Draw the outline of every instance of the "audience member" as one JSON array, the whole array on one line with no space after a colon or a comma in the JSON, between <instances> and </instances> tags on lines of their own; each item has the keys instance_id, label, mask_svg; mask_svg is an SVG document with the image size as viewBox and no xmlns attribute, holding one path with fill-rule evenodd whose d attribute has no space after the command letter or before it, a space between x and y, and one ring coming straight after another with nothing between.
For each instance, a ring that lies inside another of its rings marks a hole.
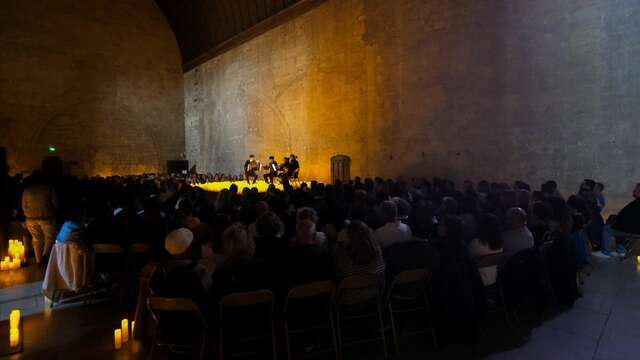
<instances>
[{"instance_id":1,"label":"audience member","mask_svg":"<svg viewBox=\"0 0 640 360\"><path fill-rule=\"evenodd\" d=\"M398 218L398 211L396 203L392 201L384 201L380 206L380 211L385 224L385 225L375 231L374 235L377 242L382 248L409 241L412 239L412 232L408 225L401 222Z\"/></svg>"},{"instance_id":2,"label":"audience member","mask_svg":"<svg viewBox=\"0 0 640 360\"><path fill-rule=\"evenodd\" d=\"M522 208L510 208L507 212L506 216L509 229L502 234L502 238L504 253L508 257L513 255L519 251L534 247L534 241L533 236L527 226L527 214Z\"/></svg>"}]
</instances>

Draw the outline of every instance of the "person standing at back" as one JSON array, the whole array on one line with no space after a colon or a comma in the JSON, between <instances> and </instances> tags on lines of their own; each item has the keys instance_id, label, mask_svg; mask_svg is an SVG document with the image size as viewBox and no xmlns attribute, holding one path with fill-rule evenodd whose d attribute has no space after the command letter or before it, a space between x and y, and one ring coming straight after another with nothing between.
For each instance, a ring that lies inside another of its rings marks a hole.
<instances>
[{"instance_id":1,"label":"person standing at back","mask_svg":"<svg viewBox=\"0 0 640 360\"><path fill-rule=\"evenodd\" d=\"M36 263L41 264L44 258L48 256L56 236L56 215L58 208L58 199L55 191L44 182L43 175L40 171L35 171L30 178L30 184L24 191L22 197L22 206L26 219L25 223L28 230L32 237L32 242L35 255Z\"/></svg>"}]
</instances>

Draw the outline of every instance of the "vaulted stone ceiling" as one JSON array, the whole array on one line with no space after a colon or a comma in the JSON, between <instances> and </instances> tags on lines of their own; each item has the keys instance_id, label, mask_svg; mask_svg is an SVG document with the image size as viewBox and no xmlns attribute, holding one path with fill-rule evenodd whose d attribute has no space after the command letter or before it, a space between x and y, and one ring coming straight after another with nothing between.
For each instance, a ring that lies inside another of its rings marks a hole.
<instances>
[{"instance_id":1,"label":"vaulted stone ceiling","mask_svg":"<svg viewBox=\"0 0 640 360\"><path fill-rule=\"evenodd\" d=\"M169 22L175 34L181 52L184 70L186 71L211 58L307 10L324 0L155 0Z\"/></svg>"}]
</instances>

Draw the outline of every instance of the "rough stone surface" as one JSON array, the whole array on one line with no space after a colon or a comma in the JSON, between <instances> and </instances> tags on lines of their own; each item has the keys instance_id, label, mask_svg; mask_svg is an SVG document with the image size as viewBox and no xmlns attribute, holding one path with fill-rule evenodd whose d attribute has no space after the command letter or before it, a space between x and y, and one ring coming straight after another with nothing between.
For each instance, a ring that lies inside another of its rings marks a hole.
<instances>
[{"instance_id":1,"label":"rough stone surface","mask_svg":"<svg viewBox=\"0 0 640 360\"><path fill-rule=\"evenodd\" d=\"M200 170L238 172L247 153L255 153L263 159L273 153L279 157L292 151L300 155L303 177L328 180L330 156L341 153L353 157L352 175L419 175L498 180L524 179L536 186L550 177L559 181L566 193L575 191L580 180L588 176L605 182L613 209L628 200L633 183L640 180L640 167L636 158L640 151L640 122L634 118L640 110L640 1L618 0L331 0L316 9L202 65L185 75L185 97L187 156Z\"/></svg>"},{"instance_id":2,"label":"rough stone surface","mask_svg":"<svg viewBox=\"0 0 640 360\"><path fill-rule=\"evenodd\" d=\"M184 150L183 100L183 77L179 52L169 25L153 0L88 0L3 0L0 9L0 145L7 146L9 162L13 173L33 170L47 154L47 145L55 145L71 174L122 174L158 171L164 168L166 160L178 158Z\"/></svg>"}]
</instances>

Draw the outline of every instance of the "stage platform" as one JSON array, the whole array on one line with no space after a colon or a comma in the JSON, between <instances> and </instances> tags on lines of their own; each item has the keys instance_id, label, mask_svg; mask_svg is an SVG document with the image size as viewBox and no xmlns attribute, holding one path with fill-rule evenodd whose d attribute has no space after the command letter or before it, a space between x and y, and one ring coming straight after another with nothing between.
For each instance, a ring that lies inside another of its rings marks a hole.
<instances>
[{"instance_id":1,"label":"stage platform","mask_svg":"<svg viewBox=\"0 0 640 360\"><path fill-rule=\"evenodd\" d=\"M228 189L234 183L238 188L240 194L244 188L257 188L259 192L266 192L269 186L269 184L262 180L258 180L255 184L249 184L245 181L233 181L211 182L203 184L196 184L195 186L199 187L207 191L212 192L219 192L224 189ZM276 182L275 187L281 190L284 189L280 183Z\"/></svg>"}]
</instances>

